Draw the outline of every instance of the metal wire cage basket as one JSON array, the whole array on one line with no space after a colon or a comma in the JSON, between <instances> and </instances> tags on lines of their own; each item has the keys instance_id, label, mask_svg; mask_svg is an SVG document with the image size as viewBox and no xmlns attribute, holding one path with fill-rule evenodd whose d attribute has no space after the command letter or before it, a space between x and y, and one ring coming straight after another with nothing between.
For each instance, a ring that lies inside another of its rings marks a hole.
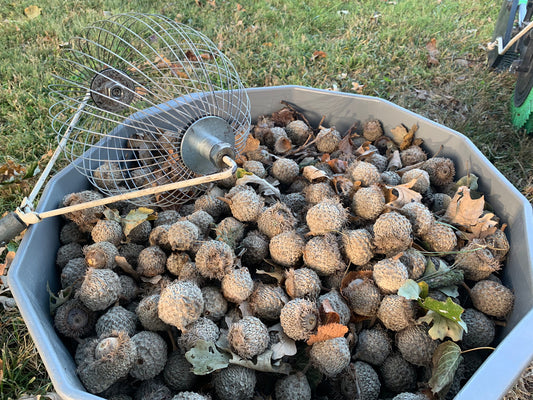
<instances>
[{"instance_id":1,"label":"metal wire cage basket","mask_svg":"<svg viewBox=\"0 0 533 400\"><path fill-rule=\"evenodd\" d=\"M250 102L234 66L209 38L194 29L163 16L131 13L117 15L86 27L81 35L73 38L60 59L60 67L55 73L56 83L50 86L54 104L50 109L53 129L57 132L59 142L65 141L64 152L68 160L75 163L76 169L104 194L113 195L190 179L213 171L202 160L194 157L187 162L188 151L183 148L183 137L191 126L206 117L214 117L205 125L205 129L214 130L214 135L230 143L237 153L243 149L250 127ZM169 207L182 204L198 196L204 187L196 186L129 200L138 205ZM216 132L221 125L216 120L221 120L228 127L224 133Z\"/></svg>"}]
</instances>

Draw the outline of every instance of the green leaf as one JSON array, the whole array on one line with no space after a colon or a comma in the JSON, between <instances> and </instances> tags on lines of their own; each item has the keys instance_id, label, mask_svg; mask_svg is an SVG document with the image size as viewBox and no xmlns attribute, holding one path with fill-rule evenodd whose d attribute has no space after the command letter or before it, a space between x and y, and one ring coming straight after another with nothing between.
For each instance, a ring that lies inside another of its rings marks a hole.
<instances>
[{"instance_id":1,"label":"green leaf","mask_svg":"<svg viewBox=\"0 0 533 400\"><path fill-rule=\"evenodd\" d=\"M422 317L417 320L418 323L424 322L428 324L428 325L433 324L429 330L428 333L431 338L435 340L438 339L443 341L445 337L450 337L453 341L457 341L462 340L463 333L465 330L461 324L446 318L435 312L431 310L429 310L426 315Z\"/></svg>"},{"instance_id":2,"label":"green leaf","mask_svg":"<svg viewBox=\"0 0 533 400\"><path fill-rule=\"evenodd\" d=\"M59 291L57 296L52 292L49 286L49 284L47 281L47 291L49 295L49 307L51 315L55 315L56 310L63 304L69 300L73 293L73 285L67 287Z\"/></svg>"},{"instance_id":3,"label":"green leaf","mask_svg":"<svg viewBox=\"0 0 533 400\"><path fill-rule=\"evenodd\" d=\"M457 298L459 296L458 287L459 286L453 285L452 286L448 286L439 288L438 290L445 294L445 295L453 298Z\"/></svg>"},{"instance_id":4,"label":"green leaf","mask_svg":"<svg viewBox=\"0 0 533 400\"><path fill-rule=\"evenodd\" d=\"M274 364L272 362L272 358L273 352L270 348L264 352L256 357L255 361L242 358L236 354L232 352L232 357L229 361L230 364L239 365L248 368L263 372L268 372L279 373L288 375L291 371L291 367L289 364L279 361Z\"/></svg>"},{"instance_id":5,"label":"green leaf","mask_svg":"<svg viewBox=\"0 0 533 400\"><path fill-rule=\"evenodd\" d=\"M20 244L13 241L12 241L8 243L6 247L7 247L8 252L13 251L11 252L16 252L18 249L19 245Z\"/></svg>"},{"instance_id":6,"label":"green leaf","mask_svg":"<svg viewBox=\"0 0 533 400\"><path fill-rule=\"evenodd\" d=\"M198 340L193 348L186 352L185 356L188 362L193 366L192 371L195 375L206 375L220 369L226 368L229 364L229 357L226 355L218 351L214 343L202 340Z\"/></svg>"},{"instance_id":7,"label":"green leaf","mask_svg":"<svg viewBox=\"0 0 533 400\"><path fill-rule=\"evenodd\" d=\"M246 170L247 169L242 168L238 168L236 172L236 178L239 179L247 175L253 175L253 173Z\"/></svg>"},{"instance_id":8,"label":"green leaf","mask_svg":"<svg viewBox=\"0 0 533 400\"><path fill-rule=\"evenodd\" d=\"M439 301L434 299L428 296L424 301L419 301L420 305L424 308L428 310L432 310L446 318L452 320L456 322L463 322L461 319L461 315L465 310L459 305L453 302L449 296L445 302Z\"/></svg>"},{"instance_id":9,"label":"green leaf","mask_svg":"<svg viewBox=\"0 0 533 400\"><path fill-rule=\"evenodd\" d=\"M149 218L154 212L154 210L149 208L141 207L134 210L131 210L128 215L122 218L122 224L125 237L128 236L131 231L140 224Z\"/></svg>"},{"instance_id":10,"label":"green leaf","mask_svg":"<svg viewBox=\"0 0 533 400\"><path fill-rule=\"evenodd\" d=\"M439 398L444 398L449 389L459 365L462 360L461 351L460 347L452 341L446 341L438 346L433 355L433 366L432 375L428 383L431 389L434 394L439 394Z\"/></svg>"},{"instance_id":11,"label":"green leaf","mask_svg":"<svg viewBox=\"0 0 533 400\"><path fill-rule=\"evenodd\" d=\"M402 296L410 300L416 300L420 298L420 294L422 291L421 287L414 280L410 279L409 279L399 288L398 293L399 296Z\"/></svg>"},{"instance_id":12,"label":"green leaf","mask_svg":"<svg viewBox=\"0 0 533 400\"><path fill-rule=\"evenodd\" d=\"M423 278L431 275L437 273L437 270L434 264L431 259L432 258L428 258L425 271L421 279L423 279Z\"/></svg>"}]
</instances>

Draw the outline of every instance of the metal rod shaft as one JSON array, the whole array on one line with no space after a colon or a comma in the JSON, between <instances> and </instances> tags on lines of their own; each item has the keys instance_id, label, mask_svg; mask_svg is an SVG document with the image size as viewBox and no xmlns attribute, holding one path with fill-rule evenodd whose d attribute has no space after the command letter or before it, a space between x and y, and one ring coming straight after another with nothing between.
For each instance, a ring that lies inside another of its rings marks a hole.
<instances>
[{"instance_id":1,"label":"metal rod shaft","mask_svg":"<svg viewBox=\"0 0 533 400\"><path fill-rule=\"evenodd\" d=\"M237 165L234 160L226 156L223 159L224 163L230 167L223 171L209 175L146 189L138 190L97 200L92 201L39 213L17 213L20 219L27 224L33 224L45 218L61 215L85 209L108 204L119 201L126 200L168 191L180 189L188 187L217 181L231 177L237 169Z\"/></svg>"}]
</instances>

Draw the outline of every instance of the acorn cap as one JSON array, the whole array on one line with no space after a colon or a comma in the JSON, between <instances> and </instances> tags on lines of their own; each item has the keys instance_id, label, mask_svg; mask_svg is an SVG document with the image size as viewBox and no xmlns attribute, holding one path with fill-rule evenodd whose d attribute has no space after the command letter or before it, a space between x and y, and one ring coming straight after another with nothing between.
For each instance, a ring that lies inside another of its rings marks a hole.
<instances>
[{"instance_id":1,"label":"acorn cap","mask_svg":"<svg viewBox=\"0 0 533 400\"><path fill-rule=\"evenodd\" d=\"M129 373L134 379L145 380L153 378L159 374L165 367L167 360L167 345L163 338L155 332L147 331L143 331L134 335L131 339L135 344L136 349L137 349L135 361Z\"/></svg>"},{"instance_id":2,"label":"acorn cap","mask_svg":"<svg viewBox=\"0 0 533 400\"><path fill-rule=\"evenodd\" d=\"M351 357L350 350L346 338L342 337L335 338L319 342L313 343L309 352L309 358L312 364L318 368L323 374L329 377L335 377L345 369L349 365Z\"/></svg>"},{"instance_id":3,"label":"acorn cap","mask_svg":"<svg viewBox=\"0 0 533 400\"><path fill-rule=\"evenodd\" d=\"M239 321L232 324L229 329L228 336L228 341L235 352L242 358L249 359L264 352L267 348L269 343L269 336L267 328L260 319L252 316L245 316Z\"/></svg>"},{"instance_id":4,"label":"acorn cap","mask_svg":"<svg viewBox=\"0 0 533 400\"><path fill-rule=\"evenodd\" d=\"M298 298L290 301L282 308L280 315L280 320L284 333L292 339L295 340L307 340L315 332L318 322L318 310L315 304L310 301Z\"/></svg>"},{"instance_id":5,"label":"acorn cap","mask_svg":"<svg viewBox=\"0 0 533 400\"><path fill-rule=\"evenodd\" d=\"M95 313L82 304L83 303L77 299L71 299L59 306L54 317L54 325L58 332L63 335L70 338L81 338L90 334L94 327L96 319Z\"/></svg>"}]
</instances>

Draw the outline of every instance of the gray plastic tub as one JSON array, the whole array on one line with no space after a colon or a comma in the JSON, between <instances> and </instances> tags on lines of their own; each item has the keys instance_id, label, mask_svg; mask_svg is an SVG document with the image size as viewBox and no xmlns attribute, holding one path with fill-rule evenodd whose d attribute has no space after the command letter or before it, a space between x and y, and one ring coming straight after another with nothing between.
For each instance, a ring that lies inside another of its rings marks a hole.
<instances>
[{"instance_id":1,"label":"gray plastic tub","mask_svg":"<svg viewBox=\"0 0 533 400\"><path fill-rule=\"evenodd\" d=\"M455 398L459 400L482 399L499 399L506 393L533 357L533 232L533 218L531 206L515 187L499 172L465 136L387 101L372 97L341 93L295 86L248 89L252 111L252 121L261 115L273 113L282 107L281 100L290 102L299 107L312 124L318 124L323 115L327 117L322 125L329 126L335 125L340 132L346 131L356 120L363 122L375 118L381 120L386 131L402 123L408 126L419 125L417 136L424 139L424 144L432 154L442 145L444 149L440 154L453 158L456 163L458 176L464 175L467 169L480 177L479 186L499 217L508 224L507 233L511 244L511 248L503 275L503 281L515 291L516 303L507 325L502 331L497 348ZM31 227L23 239L8 275L9 285L25 322L47 369L56 390L63 399L94 400L102 398L87 393L76 376L76 366L70 354L56 334L54 330L48 307L47 283L54 292L60 287L55 264L56 252L59 246L60 217L55 217L41 222ZM90 188L89 182L70 165L55 176L47 185L37 208L39 212L56 208L65 194Z\"/></svg>"}]
</instances>

